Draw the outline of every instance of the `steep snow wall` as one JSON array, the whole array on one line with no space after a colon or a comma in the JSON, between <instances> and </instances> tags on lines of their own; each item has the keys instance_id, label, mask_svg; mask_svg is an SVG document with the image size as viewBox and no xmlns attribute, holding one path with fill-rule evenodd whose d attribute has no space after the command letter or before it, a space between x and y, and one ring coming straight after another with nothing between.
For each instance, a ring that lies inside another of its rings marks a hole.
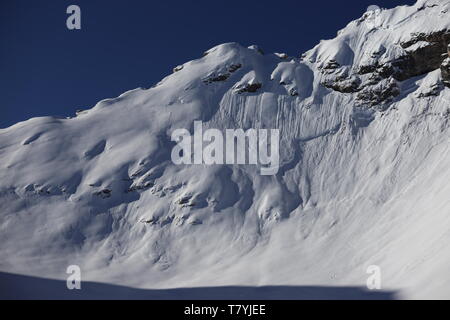
<instances>
[{"instance_id":1,"label":"steep snow wall","mask_svg":"<svg viewBox=\"0 0 450 320\"><path fill-rule=\"evenodd\" d=\"M370 11L340 31L335 39L324 41L298 58L280 54L264 54L256 45L247 48L235 43L223 44L208 50L203 57L175 68L173 73L152 88L131 90L114 99L107 99L69 119L35 118L0 130L0 271L64 279L67 265L80 264L84 279L145 288L158 288L233 285L302 285L365 286L368 266L374 264L382 268L382 289L398 291L400 298L450 298L449 254L450 226L450 150L449 139L450 93L443 78L450 26L449 1L419 1L416 5ZM193 129L194 120L202 120L206 128L280 128L280 168L276 176L261 176L256 165L174 165L169 157L173 146L170 135L175 128Z\"/></svg>"}]
</instances>

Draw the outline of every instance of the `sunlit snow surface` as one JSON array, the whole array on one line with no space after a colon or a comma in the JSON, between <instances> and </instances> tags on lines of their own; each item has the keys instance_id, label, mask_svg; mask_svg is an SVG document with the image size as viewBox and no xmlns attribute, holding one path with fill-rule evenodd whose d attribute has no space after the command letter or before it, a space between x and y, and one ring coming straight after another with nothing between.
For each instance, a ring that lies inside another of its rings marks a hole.
<instances>
[{"instance_id":1,"label":"sunlit snow surface","mask_svg":"<svg viewBox=\"0 0 450 320\"><path fill-rule=\"evenodd\" d=\"M399 298L450 298L450 162L449 125L450 89L444 87L437 96L419 97L441 78L439 70L401 82L402 92L385 111L358 108L354 94L336 92L321 86L323 63L331 59L350 69L366 64L372 52L385 48L383 59L393 59L402 49L397 44L408 39L412 32L431 32L450 28L450 2L434 0L388 10L370 11L364 15L377 15L373 23L355 20L342 30L335 39L323 41L300 59L277 54L261 54L256 47L249 48L233 43L223 44L209 50L203 57L185 64L152 88L131 90L114 99L108 99L70 119L34 118L0 130L0 271L10 273L65 280L67 265L81 266L83 280L144 289L154 289L234 286L295 286L366 287L368 265L381 267L382 289L396 292ZM261 176L257 167L242 165L174 165L169 157L173 144L169 136L175 128L193 129L193 120L201 120L209 128L280 128L280 167L277 176ZM256 92L237 93L240 87L256 83L263 84ZM222 81L207 81L224 74L229 77ZM108 298L107 290L98 297Z\"/></svg>"}]
</instances>

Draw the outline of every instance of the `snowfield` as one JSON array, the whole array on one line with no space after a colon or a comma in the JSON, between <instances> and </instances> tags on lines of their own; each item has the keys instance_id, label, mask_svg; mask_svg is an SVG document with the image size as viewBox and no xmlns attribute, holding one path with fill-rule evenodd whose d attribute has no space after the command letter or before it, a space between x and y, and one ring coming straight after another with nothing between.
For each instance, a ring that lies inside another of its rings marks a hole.
<instances>
[{"instance_id":1,"label":"snowfield","mask_svg":"<svg viewBox=\"0 0 450 320\"><path fill-rule=\"evenodd\" d=\"M382 290L395 292L395 298L412 299L432 298L450 299L450 89L446 83L445 62L450 36L450 0L430 0L392 9L372 10L340 30L334 39L322 41L311 50L297 57L266 53L256 46L245 47L235 43L222 44L207 51L203 57L176 67L173 73L151 88L128 91L117 98L104 100L68 119L48 117L34 118L0 130L0 272L65 280L67 266L76 264L82 268L82 280L143 289L242 286L250 287L273 286L366 287L368 265L380 266ZM263 176L256 165L175 165L171 160L171 131L181 128L192 130L195 120L202 120L205 128L280 129L280 166L277 175ZM277 292L269 290L265 298L278 298ZM308 298L292 291L291 299ZM109 298L106 290L95 297ZM168 298L180 298L175 291Z\"/></svg>"}]
</instances>

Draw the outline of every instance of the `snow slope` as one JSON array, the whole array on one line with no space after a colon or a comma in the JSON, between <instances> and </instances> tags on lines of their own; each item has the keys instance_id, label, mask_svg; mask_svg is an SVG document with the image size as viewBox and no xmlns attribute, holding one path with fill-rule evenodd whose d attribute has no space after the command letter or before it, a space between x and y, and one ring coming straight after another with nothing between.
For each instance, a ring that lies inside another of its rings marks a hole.
<instances>
[{"instance_id":1,"label":"snow slope","mask_svg":"<svg viewBox=\"0 0 450 320\"><path fill-rule=\"evenodd\" d=\"M450 146L449 141L450 89L444 85L439 65L446 56L442 51L448 44L450 1L430 0L396 8L370 11L338 32L336 38L324 41L298 58L280 54L264 54L257 46L245 47L235 43L222 44L207 51L203 57L180 66L154 87L129 91L114 99L107 99L69 119L46 117L31 119L0 130L0 271L65 280L67 266L74 264L81 266L83 280L150 289L238 285L249 286L276 285L366 287L368 265L379 265L382 273L382 289L396 291L400 298L450 298L450 197ZM192 129L194 120L202 120L208 128L280 128L280 169L276 176L261 176L257 167L245 165L176 165L171 162L171 132L178 127Z\"/></svg>"}]
</instances>

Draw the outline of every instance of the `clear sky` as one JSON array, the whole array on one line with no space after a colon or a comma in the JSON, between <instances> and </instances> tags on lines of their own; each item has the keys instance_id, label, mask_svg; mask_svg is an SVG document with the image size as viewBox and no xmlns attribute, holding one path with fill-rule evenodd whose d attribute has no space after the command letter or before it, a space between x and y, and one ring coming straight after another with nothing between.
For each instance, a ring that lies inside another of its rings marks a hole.
<instances>
[{"instance_id":1,"label":"clear sky","mask_svg":"<svg viewBox=\"0 0 450 320\"><path fill-rule=\"evenodd\" d=\"M75 110L92 107L97 101L117 96L125 91L139 87L149 87L171 72L174 66L200 57L204 51L218 44L226 42L238 42L246 46L257 43L265 52L283 52L296 57L322 40L331 38L350 21L361 16L370 4L388 8L404 4L414 4L415 0L313 0L303 1L207 0L164 1L148 0L69 0L0 0L0 129L32 117L49 115L66 117L74 115ZM66 9L71 3L81 7L81 30L68 30L66 26Z\"/></svg>"}]
</instances>

